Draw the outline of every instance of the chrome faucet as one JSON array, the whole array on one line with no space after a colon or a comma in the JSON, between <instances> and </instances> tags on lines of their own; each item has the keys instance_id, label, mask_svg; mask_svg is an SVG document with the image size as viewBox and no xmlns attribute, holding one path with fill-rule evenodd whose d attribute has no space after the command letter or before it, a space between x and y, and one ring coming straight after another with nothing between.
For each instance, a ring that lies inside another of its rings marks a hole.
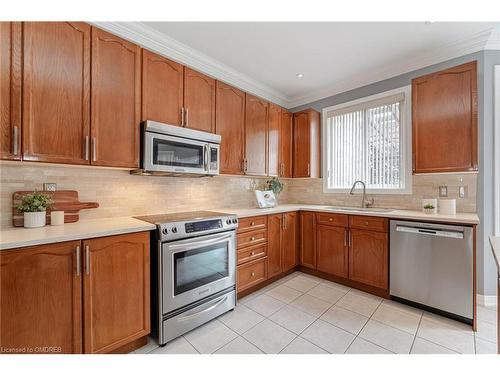
<instances>
[{"instance_id":1,"label":"chrome faucet","mask_svg":"<svg viewBox=\"0 0 500 375\"><path fill-rule=\"evenodd\" d=\"M366 185L363 181L359 180L358 180L354 182L349 193L350 195L354 195L354 190L356 186L358 183L362 184L363 188L362 199L361 204L361 208L367 208L373 205L374 203L374 199L372 198L369 200L366 199Z\"/></svg>"}]
</instances>

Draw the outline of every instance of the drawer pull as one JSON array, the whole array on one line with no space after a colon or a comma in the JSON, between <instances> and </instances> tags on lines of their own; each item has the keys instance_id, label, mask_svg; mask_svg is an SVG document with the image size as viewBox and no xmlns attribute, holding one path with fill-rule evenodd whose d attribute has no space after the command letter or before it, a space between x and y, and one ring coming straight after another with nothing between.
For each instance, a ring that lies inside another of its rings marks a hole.
<instances>
[{"instance_id":1,"label":"drawer pull","mask_svg":"<svg viewBox=\"0 0 500 375\"><path fill-rule=\"evenodd\" d=\"M256 223L252 221L250 224L252 226L256 225L254 224Z\"/></svg>"},{"instance_id":2,"label":"drawer pull","mask_svg":"<svg viewBox=\"0 0 500 375\"><path fill-rule=\"evenodd\" d=\"M254 256L255 254L254 250L253 252L252 250L250 253L251 256Z\"/></svg>"},{"instance_id":3,"label":"drawer pull","mask_svg":"<svg viewBox=\"0 0 500 375\"><path fill-rule=\"evenodd\" d=\"M329 218L329 221L332 222L333 220L333 218Z\"/></svg>"},{"instance_id":4,"label":"drawer pull","mask_svg":"<svg viewBox=\"0 0 500 375\"><path fill-rule=\"evenodd\" d=\"M365 225L369 225L369 222L367 221L365 221Z\"/></svg>"},{"instance_id":5,"label":"drawer pull","mask_svg":"<svg viewBox=\"0 0 500 375\"><path fill-rule=\"evenodd\" d=\"M256 238L252 236L250 239L250 241L254 241L255 239Z\"/></svg>"},{"instance_id":6,"label":"drawer pull","mask_svg":"<svg viewBox=\"0 0 500 375\"><path fill-rule=\"evenodd\" d=\"M255 272L251 272L251 276L254 277L255 276Z\"/></svg>"}]
</instances>

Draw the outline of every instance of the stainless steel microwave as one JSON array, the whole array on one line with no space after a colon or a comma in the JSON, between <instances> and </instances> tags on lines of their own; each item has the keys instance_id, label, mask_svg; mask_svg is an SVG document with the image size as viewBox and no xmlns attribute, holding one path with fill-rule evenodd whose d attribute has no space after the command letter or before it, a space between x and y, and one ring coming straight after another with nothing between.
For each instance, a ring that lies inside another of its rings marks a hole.
<instances>
[{"instance_id":1,"label":"stainless steel microwave","mask_svg":"<svg viewBox=\"0 0 500 375\"><path fill-rule=\"evenodd\" d=\"M220 156L220 146L221 136L216 134L150 121L142 122L141 169L131 173L140 174L152 174L178 176L184 175L199 176L211 176L219 174Z\"/></svg>"}]
</instances>

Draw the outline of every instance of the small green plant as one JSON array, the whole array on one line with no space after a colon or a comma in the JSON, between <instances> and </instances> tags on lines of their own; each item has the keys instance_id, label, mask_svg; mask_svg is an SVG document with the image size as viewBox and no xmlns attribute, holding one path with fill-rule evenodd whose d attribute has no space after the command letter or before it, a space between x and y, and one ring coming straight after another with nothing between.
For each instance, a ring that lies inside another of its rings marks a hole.
<instances>
[{"instance_id":1,"label":"small green plant","mask_svg":"<svg viewBox=\"0 0 500 375\"><path fill-rule=\"evenodd\" d=\"M267 189L272 191L277 195L283 191L284 185L277 177L273 177L271 180L266 181L267 187Z\"/></svg>"},{"instance_id":2,"label":"small green plant","mask_svg":"<svg viewBox=\"0 0 500 375\"><path fill-rule=\"evenodd\" d=\"M21 197L21 203L15 207L21 212L42 212L49 208L52 203L51 197L47 194L41 193L36 191L32 194L28 194Z\"/></svg>"},{"instance_id":3,"label":"small green plant","mask_svg":"<svg viewBox=\"0 0 500 375\"><path fill-rule=\"evenodd\" d=\"M434 209L435 207L431 204L426 204L424 207L424 209Z\"/></svg>"}]
</instances>

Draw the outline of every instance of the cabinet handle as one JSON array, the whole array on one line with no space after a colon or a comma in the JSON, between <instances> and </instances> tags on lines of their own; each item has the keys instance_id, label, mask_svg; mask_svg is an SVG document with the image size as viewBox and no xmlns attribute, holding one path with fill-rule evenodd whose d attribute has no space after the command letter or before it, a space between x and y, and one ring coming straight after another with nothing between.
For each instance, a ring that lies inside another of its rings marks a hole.
<instances>
[{"instance_id":1,"label":"cabinet handle","mask_svg":"<svg viewBox=\"0 0 500 375\"><path fill-rule=\"evenodd\" d=\"M246 174L248 170L248 162L246 158L245 158L243 162L243 170L244 174Z\"/></svg>"},{"instance_id":2,"label":"cabinet handle","mask_svg":"<svg viewBox=\"0 0 500 375\"><path fill-rule=\"evenodd\" d=\"M287 218L285 213L283 216L283 229L286 230L287 228Z\"/></svg>"},{"instance_id":3,"label":"cabinet handle","mask_svg":"<svg viewBox=\"0 0 500 375\"><path fill-rule=\"evenodd\" d=\"M252 221L250 224L252 226L256 225L254 224L256 223Z\"/></svg>"},{"instance_id":4,"label":"cabinet handle","mask_svg":"<svg viewBox=\"0 0 500 375\"><path fill-rule=\"evenodd\" d=\"M185 125L183 126L188 127L189 125L189 115L188 108L186 108L185 111Z\"/></svg>"},{"instance_id":5,"label":"cabinet handle","mask_svg":"<svg viewBox=\"0 0 500 375\"><path fill-rule=\"evenodd\" d=\"M347 240L348 233L347 229L345 229L344 242L344 247L347 247L347 243L348 239Z\"/></svg>"},{"instance_id":6,"label":"cabinet handle","mask_svg":"<svg viewBox=\"0 0 500 375\"><path fill-rule=\"evenodd\" d=\"M181 107L181 119L180 126L184 127L184 107Z\"/></svg>"},{"instance_id":7,"label":"cabinet handle","mask_svg":"<svg viewBox=\"0 0 500 375\"><path fill-rule=\"evenodd\" d=\"M19 133L18 129L19 130L18 126L13 126L13 153L14 155L18 155L19 151L18 149Z\"/></svg>"},{"instance_id":8,"label":"cabinet handle","mask_svg":"<svg viewBox=\"0 0 500 375\"><path fill-rule=\"evenodd\" d=\"M86 275L90 275L90 254L89 245L85 245L85 271Z\"/></svg>"},{"instance_id":9,"label":"cabinet handle","mask_svg":"<svg viewBox=\"0 0 500 375\"><path fill-rule=\"evenodd\" d=\"M253 252L252 250L250 253L250 256L254 256L255 254L254 250Z\"/></svg>"},{"instance_id":10,"label":"cabinet handle","mask_svg":"<svg viewBox=\"0 0 500 375\"><path fill-rule=\"evenodd\" d=\"M88 161L89 159L89 135L85 136L84 153L84 159Z\"/></svg>"},{"instance_id":11,"label":"cabinet handle","mask_svg":"<svg viewBox=\"0 0 500 375\"><path fill-rule=\"evenodd\" d=\"M96 137L93 137L92 140L92 161L97 161L96 150Z\"/></svg>"},{"instance_id":12,"label":"cabinet handle","mask_svg":"<svg viewBox=\"0 0 500 375\"><path fill-rule=\"evenodd\" d=\"M332 222L333 222L333 218L329 218L329 221Z\"/></svg>"},{"instance_id":13,"label":"cabinet handle","mask_svg":"<svg viewBox=\"0 0 500 375\"><path fill-rule=\"evenodd\" d=\"M254 241L255 239L256 238L252 236L250 239L250 241Z\"/></svg>"},{"instance_id":14,"label":"cabinet handle","mask_svg":"<svg viewBox=\"0 0 500 375\"><path fill-rule=\"evenodd\" d=\"M251 272L251 277L254 277L255 276L255 272Z\"/></svg>"},{"instance_id":15,"label":"cabinet handle","mask_svg":"<svg viewBox=\"0 0 500 375\"><path fill-rule=\"evenodd\" d=\"M76 246L75 252L76 254L76 276L80 276L81 270L81 263L80 250L80 246Z\"/></svg>"},{"instance_id":16,"label":"cabinet handle","mask_svg":"<svg viewBox=\"0 0 500 375\"><path fill-rule=\"evenodd\" d=\"M353 246L352 245L352 234L349 230L349 247Z\"/></svg>"},{"instance_id":17,"label":"cabinet handle","mask_svg":"<svg viewBox=\"0 0 500 375\"><path fill-rule=\"evenodd\" d=\"M310 163L308 163L307 168L307 176L310 177Z\"/></svg>"}]
</instances>

